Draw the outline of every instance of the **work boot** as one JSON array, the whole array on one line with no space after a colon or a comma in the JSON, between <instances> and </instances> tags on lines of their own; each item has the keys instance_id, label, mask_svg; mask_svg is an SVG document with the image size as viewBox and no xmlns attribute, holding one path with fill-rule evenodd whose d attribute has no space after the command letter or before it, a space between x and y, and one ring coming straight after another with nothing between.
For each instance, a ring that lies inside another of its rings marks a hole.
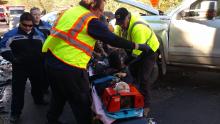
<instances>
[{"instance_id":1,"label":"work boot","mask_svg":"<svg viewBox=\"0 0 220 124\"><path fill-rule=\"evenodd\" d=\"M144 109L144 115L142 116L147 117L150 111L150 109L151 108L147 107L145 108Z\"/></svg>"},{"instance_id":2,"label":"work boot","mask_svg":"<svg viewBox=\"0 0 220 124\"><path fill-rule=\"evenodd\" d=\"M11 115L10 118L10 123L13 124L17 122L19 120L20 116L21 115Z\"/></svg>"}]
</instances>

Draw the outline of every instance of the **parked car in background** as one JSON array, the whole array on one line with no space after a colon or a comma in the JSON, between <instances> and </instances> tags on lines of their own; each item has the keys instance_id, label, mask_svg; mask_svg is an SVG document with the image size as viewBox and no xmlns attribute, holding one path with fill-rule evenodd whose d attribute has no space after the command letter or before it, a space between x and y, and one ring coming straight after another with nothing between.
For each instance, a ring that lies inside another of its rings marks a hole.
<instances>
[{"instance_id":1,"label":"parked car in background","mask_svg":"<svg viewBox=\"0 0 220 124\"><path fill-rule=\"evenodd\" d=\"M5 21L6 20L5 17L5 7L1 5L0 6L0 21Z\"/></svg>"},{"instance_id":2,"label":"parked car in background","mask_svg":"<svg viewBox=\"0 0 220 124\"><path fill-rule=\"evenodd\" d=\"M8 6L10 5L6 6L6 22L9 26L9 28L10 30L17 26L18 25L21 14L23 14L25 10L25 6L21 5L17 6L19 5L15 6Z\"/></svg>"}]
</instances>

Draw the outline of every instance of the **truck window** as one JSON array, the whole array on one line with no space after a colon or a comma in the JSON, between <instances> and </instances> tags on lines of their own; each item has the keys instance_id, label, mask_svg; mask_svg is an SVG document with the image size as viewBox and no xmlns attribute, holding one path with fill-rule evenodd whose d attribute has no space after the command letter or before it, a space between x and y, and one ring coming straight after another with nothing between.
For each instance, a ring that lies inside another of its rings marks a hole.
<instances>
[{"instance_id":1,"label":"truck window","mask_svg":"<svg viewBox=\"0 0 220 124\"><path fill-rule=\"evenodd\" d=\"M0 12L4 12L3 8L0 8Z\"/></svg>"},{"instance_id":2,"label":"truck window","mask_svg":"<svg viewBox=\"0 0 220 124\"><path fill-rule=\"evenodd\" d=\"M20 14L24 13L24 10L10 10L10 14L13 15Z\"/></svg>"},{"instance_id":3,"label":"truck window","mask_svg":"<svg viewBox=\"0 0 220 124\"><path fill-rule=\"evenodd\" d=\"M200 9L201 10L215 9L216 11L217 7L217 0L203 0L201 1L199 0L195 2L190 6L190 10Z\"/></svg>"},{"instance_id":4,"label":"truck window","mask_svg":"<svg viewBox=\"0 0 220 124\"><path fill-rule=\"evenodd\" d=\"M190 12L192 13L189 13L189 16L194 16L199 18L197 19L212 19L216 16L217 8L217 0L204 0L200 1L197 1L190 6Z\"/></svg>"}]
</instances>

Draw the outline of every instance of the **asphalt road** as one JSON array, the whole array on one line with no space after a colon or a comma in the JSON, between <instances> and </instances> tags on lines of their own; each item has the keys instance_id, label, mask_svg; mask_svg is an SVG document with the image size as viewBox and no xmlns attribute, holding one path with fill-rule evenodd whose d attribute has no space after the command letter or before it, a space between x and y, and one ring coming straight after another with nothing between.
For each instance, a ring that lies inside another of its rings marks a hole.
<instances>
[{"instance_id":1,"label":"asphalt road","mask_svg":"<svg viewBox=\"0 0 220 124\"><path fill-rule=\"evenodd\" d=\"M160 124L219 124L220 122L220 80L220 73L210 72L186 72L180 73L179 70L173 70L168 73L164 79L157 84L152 91L152 110L150 116L154 118Z\"/></svg>"},{"instance_id":2,"label":"asphalt road","mask_svg":"<svg viewBox=\"0 0 220 124\"><path fill-rule=\"evenodd\" d=\"M220 124L220 73L212 72L187 72L180 70L172 69L168 71L167 75L154 86L151 93L152 97L152 101L151 110L149 117L153 117L158 124ZM46 113L49 106L38 106L34 105L30 93L30 87L31 86L27 85L25 99L25 104L21 118L18 124L44 124L46 119ZM67 105L61 117L61 121L67 122L67 124L73 124L74 120L69 107ZM7 30L7 26L3 23L0 23L0 32ZM4 114L4 119L5 117L7 121L8 114ZM11 91L9 85L7 92ZM6 106L10 107L9 101ZM7 124L6 120L3 124ZM0 124L2 124L1 120Z\"/></svg>"},{"instance_id":3,"label":"asphalt road","mask_svg":"<svg viewBox=\"0 0 220 124\"><path fill-rule=\"evenodd\" d=\"M155 86L152 90L152 102L151 111L149 117L153 118L159 124L219 124L220 122L220 80L219 82L220 77L220 73L201 72L197 72L187 73L187 75L182 74L174 72L169 72L166 77ZM26 90L26 101L21 121L17 124L44 124L45 120L46 114L48 107L38 106L33 105L32 99L30 95L30 91ZM74 122L73 116L72 116L70 108L67 105L60 119L68 124L73 124Z\"/></svg>"}]
</instances>

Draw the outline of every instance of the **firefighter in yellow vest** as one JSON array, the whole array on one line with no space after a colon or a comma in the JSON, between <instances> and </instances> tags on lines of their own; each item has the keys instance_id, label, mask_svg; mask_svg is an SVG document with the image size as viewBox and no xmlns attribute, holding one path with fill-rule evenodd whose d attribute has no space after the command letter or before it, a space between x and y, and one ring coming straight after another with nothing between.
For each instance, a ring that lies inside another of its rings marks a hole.
<instances>
[{"instance_id":1,"label":"firefighter in yellow vest","mask_svg":"<svg viewBox=\"0 0 220 124\"><path fill-rule=\"evenodd\" d=\"M127 49L138 49L143 51L147 51L148 49L147 45L133 43L121 38L110 31L106 25L100 21L99 22L99 17L103 14L105 1L103 0L81 0L78 6L73 7L63 12L58 18L54 24L51 30L51 34L47 38L43 46L42 50L45 54L46 66L46 70L49 80L51 84L52 94L52 99L51 104L49 110L47 114L47 118L48 124L58 124L62 123L58 121L60 115L66 102L69 103L76 120L77 124L91 124L91 112L90 108L91 104L89 88L89 83L87 71L87 65L92 55L96 41L99 40L116 47L119 47Z\"/></svg>"},{"instance_id":2,"label":"firefighter in yellow vest","mask_svg":"<svg viewBox=\"0 0 220 124\"><path fill-rule=\"evenodd\" d=\"M150 103L149 102L149 83L150 75L153 69L153 67L156 61L157 55L157 50L159 47L159 42L155 34L145 21L141 19L139 15L132 14L125 8L120 8L115 12L116 24L118 26L115 30L115 33L120 36L126 38L126 39L135 43L142 44L146 44L148 47L148 51L143 52L139 50L132 50L128 51L128 56L129 56L126 63L130 63L129 65L129 69L134 79L134 83L138 84L140 88L139 87L140 91L144 96L145 100L144 99L145 104L144 109L144 116L148 116L147 115L150 109L149 108Z\"/></svg>"}]
</instances>

